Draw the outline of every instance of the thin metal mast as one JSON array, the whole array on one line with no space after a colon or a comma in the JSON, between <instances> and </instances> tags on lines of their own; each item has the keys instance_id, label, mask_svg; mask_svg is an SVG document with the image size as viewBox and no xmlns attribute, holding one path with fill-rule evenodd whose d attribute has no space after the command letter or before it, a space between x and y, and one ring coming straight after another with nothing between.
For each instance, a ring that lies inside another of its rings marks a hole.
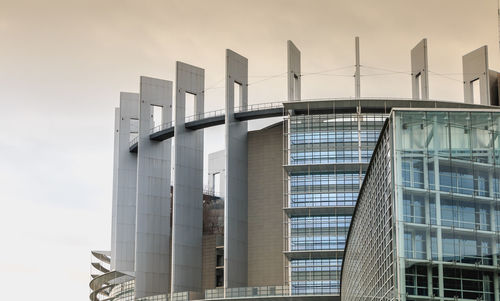
<instances>
[{"instance_id":1,"label":"thin metal mast","mask_svg":"<svg viewBox=\"0 0 500 301\"><path fill-rule=\"evenodd\" d=\"M356 61L355 68L356 66L355 77L355 98L360 98L360 60L359 41L359 37L355 37L355 47L356 57Z\"/></svg>"}]
</instances>

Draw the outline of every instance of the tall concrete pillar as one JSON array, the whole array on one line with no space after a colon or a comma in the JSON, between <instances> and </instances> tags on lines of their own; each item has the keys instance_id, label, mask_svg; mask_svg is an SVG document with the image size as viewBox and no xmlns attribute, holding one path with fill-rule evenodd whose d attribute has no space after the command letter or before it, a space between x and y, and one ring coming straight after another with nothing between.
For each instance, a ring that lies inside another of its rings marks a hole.
<instances>
[{"instance_id":1,"label":"tall concrete pillar","mask_svg":"<svg viewBox=\"0 0 500 301\"><path fill-rule=\"evenodd\" d=\"M185 128L186 106L186 93L195 94L195 114L200 114L204 112L204 70L178 61L176 67L175 132L174 137L175 141L174 156L174 182L172 256L172 292L192 291L201 292L202 288L202 228L203 210L202 206L203 188L203 130L190 130Z\"/></svg>"},{"instance_id":2,"label":"tall concrete pillar","mask_svg":"<svg viewBox=\"0 0 500 301\"><path fill-rule=\"evenodd\" d=\"M411 51L411 67L412 89L412 99L418 99L429 100L429 92L428 65L428 61L427 40L423 38Z\"/></svg>"},{"instance_id":3,"label":"tall concrete pillar","mask_svg":"<svg viewBox=\"0 0 500 301\"><path fill-rule=\"evenodd\" d=\"M287 81L288 101L296 101L301 99L301 58L299 49L296 47L292 41L288 40L287 43Z\"/></svg>"},{"instance_id":4,"label":"tall concrete pillar","mask_svg":"<svg viewBox=\"0 0 500 301\"><path fill-rule=\"evenodd\" d=\"M230 50L226 50L226 97L225 110L226 114L225 127L226 161L226 186L224 216L224 287L228 288L235 287L247 287L248 263L248 192L247 165L248 161L247 138L248 126L246 121L242 122L235 119L234 114L235 103L244 108L248 105L248 62L246 58ZM239 94L235 95L235 85L239 86Z\"/></svg>"},{"instance_id":5,"label":"tall concrete pillar","mask_svg":"<svg viewBox=\"0 0 500 301\"><path fill-rule=\"evenodd\" d=\"M137 134L139 99L139 94L122 92L120 95L120 116L118 134L118 146L117 159L118 167L116 173L117 177L116 186L116 198L115 207L112 211L115 215L113 219L112 231L114 239L111 245L111 257L113 269L124 272L130 272L134 271L135 247L135 228L136 204L137 154L129 152L129 146L132 135Z\"/></svg>"},{"instance_id":6,"label":"tall concrete pillar","mask_svg":"<svg viewBox=\"0 0 500 301\"><path fill-rule=\"evenodd\" d=\"M136 298L169 293L170 279L170 216L171 144L171 139L160 142L149 140L150 131L154 126L153 118L154 106L161 112L161 124L172 121L172 82L164 80L145 77L140 77L140 98L139 111L140 115L138 147L137 174L136 230L135 259L135 294Z\"/></svg>"},{"instance_id":7,"label":"tall concrete pillar","mask_svg":"<svg viewBox=\"0 0 500 301\"><path fill-rule=\"evenodd\" d=\"M117 196L118 190L117 186L118 180L118 171L119 149L119 136L120 120L121 120L119 108L115 108L115 114L114 137L114 143L113 166L113 172L112 205L112 210L111 243L111 249L114 250L114 254L116 255L116 239L117 217ZM110 265L111 270L115 270L115 260L112 255Z\"/></svg>"},{"instance_id":8,"label":"tall concrete pillar","mask_svg":"<svg viewBox=\"0 0 500 301\"><path fill-rule=\"evenodd\" d=\"M466 103L473 103L485 105L498 104L498 99L492 101L491 96L491 85L495 86L496 78L494 78L490 84L490 71L488 65L488 49L486 45L463 56L462 60L463 62L463 71L464 93L464 99ZM475 81L479 81L478 89L479 87L479 99L474 99L474 93L473 84Z\"/></svg>"}]
</instances>

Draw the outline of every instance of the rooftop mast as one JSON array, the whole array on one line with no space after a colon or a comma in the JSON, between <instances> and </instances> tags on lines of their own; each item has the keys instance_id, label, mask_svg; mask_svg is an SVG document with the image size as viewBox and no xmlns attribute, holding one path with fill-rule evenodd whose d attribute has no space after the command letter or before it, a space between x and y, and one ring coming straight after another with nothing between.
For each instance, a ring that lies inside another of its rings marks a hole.
<instances>
[{"instance_id":1,"label":"rooftop mast","mask_svg":"<svg viewBox=\"0 0 500 301\"><path fill-rule=\"evenodd\" d=\"M355 68L356 66L355 77L355 98L360 98L360 61L359 42L359 37L355 37L355 43L356 61Z\"/></svg>"}]
</instances>

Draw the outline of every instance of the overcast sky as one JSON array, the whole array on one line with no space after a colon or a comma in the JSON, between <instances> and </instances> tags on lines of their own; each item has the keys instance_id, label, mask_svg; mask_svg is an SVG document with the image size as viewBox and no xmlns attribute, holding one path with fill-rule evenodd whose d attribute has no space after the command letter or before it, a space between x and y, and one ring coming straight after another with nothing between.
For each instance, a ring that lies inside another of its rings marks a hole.
<instances>
[{"instance_id":1,"label":"overcast sky","mask_svg":"<svg viewBox=\"0 0 500 301\"><path fill-rule=\"evenodd\" d=\"M425 36L429 40L430 98L463 101L461 56L483 45L489 45L490 68L499 70L497 0L382 0L376 1L262 0L231 1L205 0L194 1L58 0L0 0L0 188L0 229L1 233L0 260L2 300L88 300L90 249L109 249L110 241L113 128L114 108L119 104L119 91L138 91L140 74L174 81L176 59L205 68L207 93L205 99L207 111L223 108L224 49L229 48L248 58L250 80L249 103L285 100L286 40L293 40L302 52L302 97L309 98L353 96L354 36L361 36L362 96L411 97L409 50ZM222 149L221 128L206 130L207 152ZM252 123L253 129L263 124ZM307 74L331 70L320 74Z\"/></svg>"}]
</instances>

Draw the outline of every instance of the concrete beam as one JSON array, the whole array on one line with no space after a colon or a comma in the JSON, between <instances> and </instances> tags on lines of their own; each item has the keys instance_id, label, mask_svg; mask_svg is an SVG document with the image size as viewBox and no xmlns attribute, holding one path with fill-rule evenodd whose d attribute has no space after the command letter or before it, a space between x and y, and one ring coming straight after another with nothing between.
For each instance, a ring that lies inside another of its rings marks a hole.
<instances>
[{"instance_id":1,"label":"concrete beam","mask_svg":"<svg viewBox=\"0 0 500 301\"><path fill-rule=\"evenodd\" d=\"M412 89L412 99L418 99L429 100L429 89L428 66L428 59L427 40L423 38L411 51L411 67Z\"/></svg>"},{"instance_id":2,"label":"concrete beam","mask_svg":"<svg viewBox=\"0 0 500 301\"><path fill-rule=\"evenodd\" d=\"M472 103L486 105L490 105L490 76L488 64L488 50L486 45L463 56L462 60L463 62L463 71L464 93L464 101L467 103ZM479 81L479 99L474 99L473 83L477 80Z\"/></svg>"},{"instance_id":3,"label":"concrete beam","mask_svg":"<svg viewBox=\"0 0 500 301\"><path fill-rule=\"evenodd\" d=\"M230 50L226 50L226 111L225 132L226 154L226 175L224 223L224 287L228 288L235 287L247 287L248 263L248 207L247 203L248 195L247 164L248 160L247 139L248 125L246 121L239 121L235 119L234 112L235 106L248 107L248 59ZM239 86L239 93L235 96L235 85ZM300 63L298 71L300 76Z\"/></svg>"},{"instance_id":4,"label":"concrete beam","mask_svg":"<svg viewBox=\"0 0 500 301\"><path fill-rule=\"evenodd\" d=\"M154 105L161 111L161 124L172 122L172 82L164 80L146 77L140 77L140 103L139 108L140 116L138 145L140 150L137 161L137 186L135 256L135 298L141 298L154 295L169 293L170 283L170 216L171 212L170 208L171 158L171 140L160 142L149 140L150 129L154 127L153 112Z\"/></svg>"},{"instance_id":5,"label":"concrete beam","mask_svg":"<svg viewBox=\"0 0 500 301\"><path fill-rule=\"evenodd\" d=\"M288 40L287 43L287 83L288 97L288 101L296 101L301 99L301 59L299 50L292 41Z\"/></svg>"},{"instance_id":6,"label":"concrete beam","mask_svg":"<svg viewBox=\"0 0 500 301\"><path fill-rule=\"evenodd\" d=\"M136 204L137 154L129 152L129 144L131 139L131 135L136 135L138 130L137 126L138 124L139 94L122 92L120 95L120 116L118 134L118 160L116 190L116 198L115 207L112 211L116 216L112 219L116 222L112 225L115 240L111 243L111 251L112 265L115 270L122 272L130 272L134 271L135 249L135 228Z\"/></svg>"},{"instance_id":7,"label":"concrete beam","mask_svg":"<svg viewBox=\"0 0 500 301\"><path fill-rule=\"evenodd\" d=\"M204 70L181 62L176 62L176 84L174 144L174 182L172 252L172 293L188 291L201 292L202 288L202 228L203 210L202 206L203 188L203 130L190 130L185 128L186 106L186 93L195 94L195 114L200 114L204 112Z\"/></svg>"}]
</instances>

